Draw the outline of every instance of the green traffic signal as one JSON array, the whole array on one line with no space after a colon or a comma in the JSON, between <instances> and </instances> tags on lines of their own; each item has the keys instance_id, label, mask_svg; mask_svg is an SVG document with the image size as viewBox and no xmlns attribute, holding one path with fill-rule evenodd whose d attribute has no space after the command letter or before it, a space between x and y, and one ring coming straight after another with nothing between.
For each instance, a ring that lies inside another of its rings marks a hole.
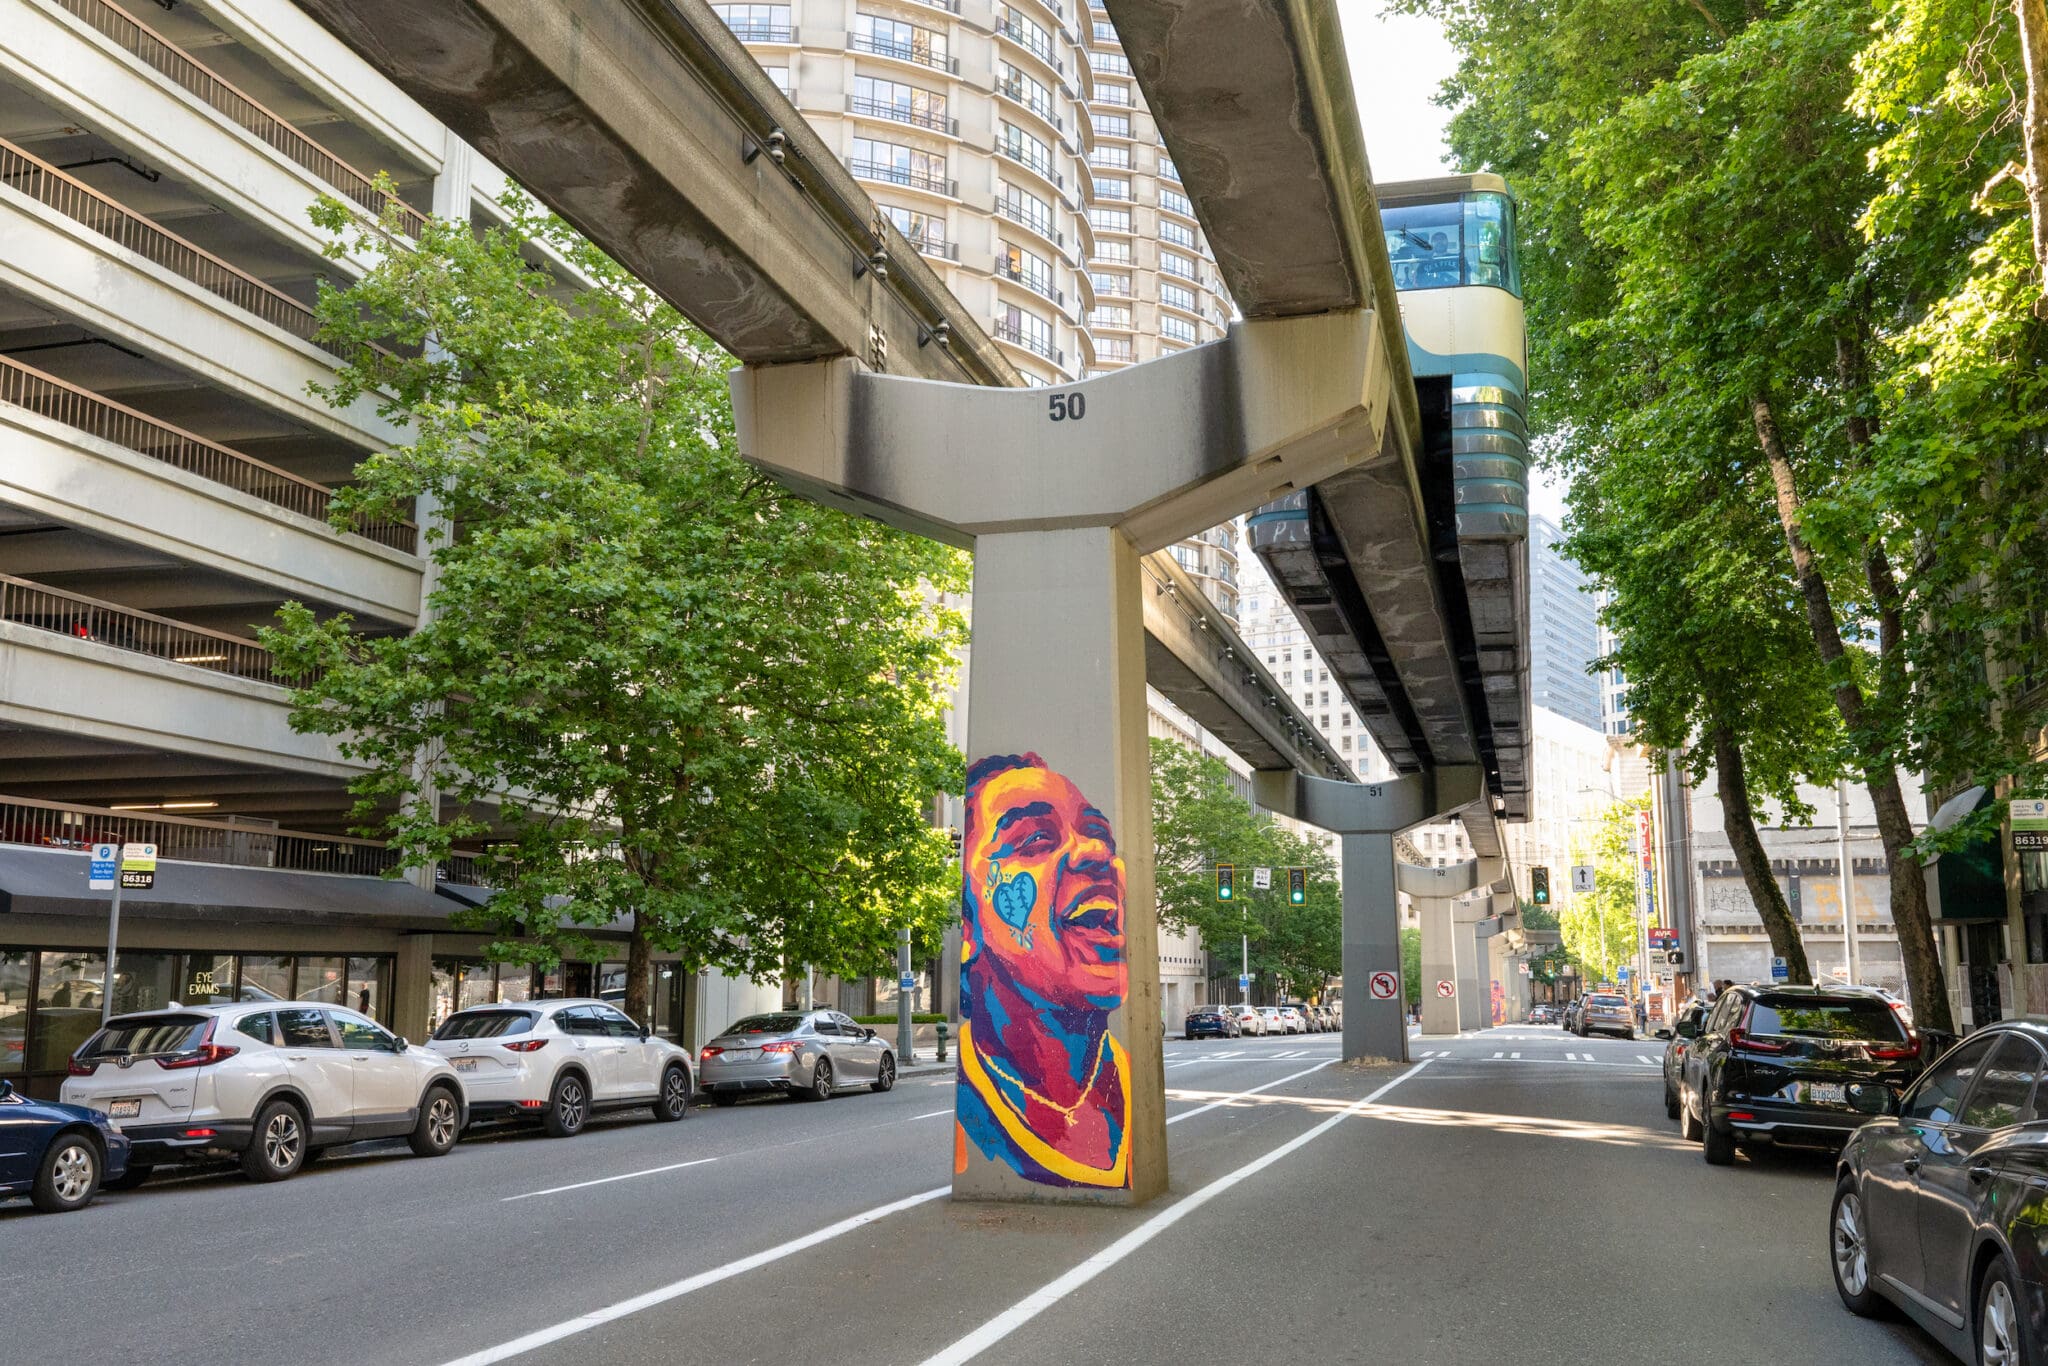
<instances>
[{"instance_id":1,"label":"green traffic signal","mask_svg":"<svg viewBox=\"0 0 2048 1366\"><path fill-rule=\"evenodd\" d=\"M1225 863L1216 865L1216 897L1219 902L1229 902L1234 900L1234 865Z\"/></svg>"},{"instance_id":2,"label":"green traffic signal","mask_svg":"<svg viewBox=\"0 0 2048 1366\"><path fill-rule=\"evenodd\" d=\"M1306 898L1306 869L1298 867L1288 869L1289 881L1289 900L1292 905L1304 905Z\"/></svg>"},{"instance_id":3,"label":"green traffic signal","mask_svg":"<svg viewBox=\"0 0 2048 1366\"><path fill-rule=\"evenodd\" d=\"M1549 869L1545 866L1534 866L1532 870L1532 902L1538 905L1549 905L1551 898L1549 876Z\"/></svg>"}]
</instances>

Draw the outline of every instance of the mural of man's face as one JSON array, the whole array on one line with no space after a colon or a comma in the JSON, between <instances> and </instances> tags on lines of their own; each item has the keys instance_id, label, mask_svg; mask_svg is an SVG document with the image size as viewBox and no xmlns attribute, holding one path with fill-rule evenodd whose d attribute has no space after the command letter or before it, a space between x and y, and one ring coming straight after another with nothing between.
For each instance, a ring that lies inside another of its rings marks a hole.
<instances>
[{"instance_id":1,"label":"mural of man's face","mask_svg":"<svg viewBox=\"0 0 2048 1366\"><path fill-rule=\"evenodd\" d=\"M983 779L968 796L974 840L966 859L967 890L977 957L987 956L980 969L997 968L1017 987L1056 1008L1114 1009L1127 990L1124 920L1125 869L1115 849L1110 823L1065 777L1040 767L1007 769Z\"/></svg>"}]
</instances>

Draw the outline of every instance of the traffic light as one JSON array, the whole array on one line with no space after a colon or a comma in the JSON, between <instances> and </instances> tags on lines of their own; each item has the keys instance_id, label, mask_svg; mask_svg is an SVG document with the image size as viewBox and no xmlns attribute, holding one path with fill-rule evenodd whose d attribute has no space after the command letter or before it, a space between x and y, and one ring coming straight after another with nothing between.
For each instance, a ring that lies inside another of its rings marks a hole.
<instances>
[{"instance_id":1,"label":"traffic light","mask_svg":"<svg viewBox=\"0 0 2048 1366\"><path fill-rule=\"evenodd\" d=\"M1306 872L1304 868L1294 867L1288 869L1289 904L1299 906L1305 904L1306 896Z\"/></svg>"},{"instance_id":2,"label":"traffic light","mask_svg":"<svg viewBox=\"0 0 2048 1366\"><path fill-rule=\"evenodd\" d=\"M1234 865L1226 863L1216 865L1216 895L1218 902L1230 902L1234 900Z\"/></svg>"},{"instance_id":3,"label":"traffic light","mask_svg":"<svg viewBox=\"0 0 2048 1366\"><path fill-rule=\"evenodd\" d=\"M1532 900L1535 905L1549 905L1551 900L1548 866L1539 866L1532 867Z\"/></svg>"}]
</instances>

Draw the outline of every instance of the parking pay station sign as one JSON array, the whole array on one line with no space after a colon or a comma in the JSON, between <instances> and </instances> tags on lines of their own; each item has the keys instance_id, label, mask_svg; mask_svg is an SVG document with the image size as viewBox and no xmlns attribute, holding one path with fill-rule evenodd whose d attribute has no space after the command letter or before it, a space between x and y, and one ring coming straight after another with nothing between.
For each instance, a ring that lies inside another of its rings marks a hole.
<instances>
[{"instance_id":1,"label":"parking pay station sign","mask_svg":"<svg viewBox=\"0 0 2048 1366\"><path fill-rule=\"evenodd\" d=\"M119 847L110 843L99 843L92 846L89 869L89 890L113 890L116 879Z\"/></svg>"},{"instance_id":2,"label":"parking pay station sign","mask_svg":"<svg viewBox=\"0 0 2048 1366\"><path fill-rule=\"evenodd\" d=\"M2013 848L2016 852L2048 850L2048 799L2014 799L2010 805L2010 816Z\"/></svg>"},{"instance_id":3,"label":"parking pay station sign","mask_svg":"<svg viewBox=\"0 0 2048 1366\"><path fill-rule=\"evenodd\" d=\"M122 890L148 890L153 888L157 862L157 846L153 843L127 843L122 846L119 869L119 885Z\"/></svg>"}]
</instances>

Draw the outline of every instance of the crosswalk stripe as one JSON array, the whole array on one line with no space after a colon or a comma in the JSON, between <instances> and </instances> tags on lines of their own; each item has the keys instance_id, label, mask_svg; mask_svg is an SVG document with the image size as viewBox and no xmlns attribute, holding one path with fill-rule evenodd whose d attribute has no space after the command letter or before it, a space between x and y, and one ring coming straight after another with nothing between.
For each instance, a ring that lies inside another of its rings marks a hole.
<instances>
[{"instance_id":1,"label":"crosswalk stripe","mask_svg":"<svg viewBox=\"0 0 2048 1366\"><path fill-rule=\"evenodd\" d=\"M1511 1053L1511 1058L1517 1060L1521 1059L1522 1055L1520 1051L1516 1051Z\"/></svg>"},{"instance_id":2,"label":"crosswalk stripe","mask_svg":"<svg viewBox=\"0 0 2048 1366\"><path fill-rule=\"evenodd\" d=\"M1504 1058L1504 1053L1501 1051L1495 1051L1492 1055L1493 1059L1498 1060Z\"/></svg>"},{"instance_id":3,"label":"crosswalk stripe","mask_svg":"<svg viewBox=\"0 0 2048 1366\"><path fill-rule=\"evenodd\" d=\"M1646 1055L1638 1054L1637 1057L1641 1062L1647 1065L1655 1065L1658 1060Z\"/></svg>"}]
</instances>

